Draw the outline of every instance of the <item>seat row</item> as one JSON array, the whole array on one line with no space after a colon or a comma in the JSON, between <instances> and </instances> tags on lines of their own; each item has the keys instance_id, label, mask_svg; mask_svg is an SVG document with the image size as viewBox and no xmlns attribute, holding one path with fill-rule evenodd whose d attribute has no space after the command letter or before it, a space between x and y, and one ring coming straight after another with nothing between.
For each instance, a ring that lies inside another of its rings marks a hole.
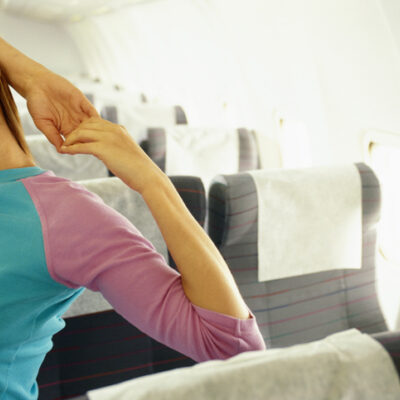
<instances>
[{"instance_id":1,"label":"seat row","mask_svg":"<svg viewBox=\"0 0 400 400\"><path fill-rule=\"evenodd\" d=\"M106 103L100 106L98 110L102 118L121 125L125 126L135 140L139 142L146 139L146 131L147 127L166 127L187 124L187 117L182 107L178 105L173 106L153 104L137 104L133 105L127 102L116 105L109 105ZM36 135L41 133L36 127L25 105L19 107L21 123L26 136Z\"/></svg>"},{"instance_id":2,"label":"seat row","mask_svg":"<svg viewBox=\"0 0 400 400\"><path fill-rule=\"evenodd\" d=\"M151 159L168 175L192 175L201 177L207 187L214 176L220 173L233 173L260 168L258 144L254 131L242 128L238 129L198 128L185 125L166 128L146 128L147 138L140 143ZM102 178L111 175L104 165L96 158L90 155L77 155L73 157L63 154L59 154L43 135L33 135L27 137L27 142L37 163L41 168L52 170L56 175L73 180L80 180ZM109 115L110 120L115 118Z\"/></svg>"},{"instance_id":3,"label":"seat row","mask_svg":"<svg viewBox=\"0 0 400 400\"><path fill-rule=\"evenodd\" d=\"M373 171L364 164L351 165L361 186L353 189L362 196L355 201L360 203L360 262L342 268L340 261L345 255L332 254L334 260L339 259L339 265L317 265L317 272L291 274L276 279L260 280L263 247L266 246L264 232L269 232L272 241L281 235L279 227L289 224L289 214L283 216L281 222L269 222L262 213L270 207L275 215L277 209L271 194L260 189L260 183L265 182L267 190L275 178L273 171L260 170L256 179L253 173L225 174L214 180L207 195L200 177L171 176L170 179L199 224L203 226L207 215L207 231L226 261L247 304L256 317L267 348L283 347L320 339L332 333L353 328L369 333L386 331L387 327L378 303L375 285L375 256L376 228L380 211L380 192L379 183ZM135 328L116 313L100 294L86 290L65 314L66 328L53 337L54 347L48 354L38 376L38 381L42 398L77 396L93 389L151 373L194 364L193 360L155 341ZM151 214L140 195L114 177L80 182L89 190L97 194L108 204L127 217L155 246L160 253L175 267ZM281 254L289 256L296 244L277 239L273 244ZM330 186L336 187L341 185L347 174L328 175ZM312 243L311 250L319 246L325 254L335 249L333 241L325 243ZM310 213L309 219L314 221L319 203L306 203ZM318 167L301 171L313 178L322 172ZM291 170L282 171L284 182L290 182ZM308 256L300 249L296 255L299 262ZM314 198L312 184L303 188ZM308 232L298 228L298 235L308 237ZM349 213L344 219L352 219L355 213ZM335 218L329 225L340 225ZM314 256L307 263L316 263ZM295 206L302 206L301 202L294 202ZM321 186L317 180L314 186Z\"/></svg>"}]
</instances>

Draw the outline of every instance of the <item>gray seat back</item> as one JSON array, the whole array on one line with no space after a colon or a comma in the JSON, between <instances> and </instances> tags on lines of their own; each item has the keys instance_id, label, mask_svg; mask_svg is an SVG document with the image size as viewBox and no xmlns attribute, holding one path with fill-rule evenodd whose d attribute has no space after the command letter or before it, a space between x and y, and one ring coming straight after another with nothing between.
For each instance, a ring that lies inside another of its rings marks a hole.
<instances>
[{"instance_id":1,"label":"gray seat back","mask_svg":"<svg viewBox=\"0 0 400 400\"><path fill-rule=\"evenodd\" d=\"M260 160L257 140L254 131L249 130L245 128L238 128L239 142L239 172L258 169L260 168Z\"/></svg>"},{"instance_id":2,"label":"gray seat back","mask_svg":"<svg viewBox=\"0 0 400 400\"><path fill-rule=\"evenodd\" d=\"M187 124L186 114L181 106L172 106L154 105L147 103L142 104L130 105L127 102L114 105L110 104L102 106L100 113L101 117L111 122L123 125L134 139L139 143L147 138L146 137L149 127L164 127L178 125Z\"/></svg>"},{"instance_id":3,"label":"gray seat back","mask_svg":"<svg viewBox=\"0 0 400 400\"><path fill-rule=\"evenodd\" d=\"M237 132L239 140L239 168L238 172L260 168L259 153L258 146L254 132L244 128L239 128ZM164 128L149 128L147 132L146 149L147 153L152 160L158 165L161 170L166 171L166 154L167 150L166 131ZM188 134L190 134L190 129L188 126ZM221 153L225 150L221 149ZM183 174L186 171L182 171Z\"/></svg>"},{"instance_id":4,"label":"gray seat back","mask_svg":"<svg viewBox=\"0 0 400 400\"><path fill-rule=\"evenodd\" d=\"M118 110L117 106L113 105L105 105L101 110L101 117L112 122L117 123L123 123L123 121L119 122L118 114ZM175 123L178 125L187 124L187 118L184 110L180 105L174 106L172 111L175 115ZM151 125L152 121L147 120L141 122L147 122L147 124ZM155 124L158 125L160 121L155 121ZM151 107L151 105L146 105L146 107ZM132 107L133 112L136 110ZM144 100L143 103L147 103ZM154 121L153 124L154 126Z\"/></svg>"},{"instance_id":5,"label":"gray seat back","mask_svg":"<svg viewBox=\"0 0 400 400\"><path fill-rule=\"evenodd\" d=\"M380 192L379 183L373 171L364 164L357 164L362 184L362 268L330 271L258 283L258 204L256 188L252 177L247 173L220 176L212 185L209 194L209 234L218 247L231 270L246 302L254 313L257 319L267 347L279 347L321 339L331 333L352 328L356 328L367 333L381 332L387 329L378 302L375 284L375 257L376 227L380 214Z\"/></svg>"}]
</instances>

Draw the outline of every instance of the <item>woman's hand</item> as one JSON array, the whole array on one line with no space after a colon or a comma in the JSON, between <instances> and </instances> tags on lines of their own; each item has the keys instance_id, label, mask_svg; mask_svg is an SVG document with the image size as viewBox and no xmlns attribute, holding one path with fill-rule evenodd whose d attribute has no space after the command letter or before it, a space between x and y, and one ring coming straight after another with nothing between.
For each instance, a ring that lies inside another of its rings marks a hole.
<instances>
[{"instance_id":1,"label":"woman's hand","mask_svg":"<svg viewBox=\"0 0 400 400\"><path fill-rule=\"evenodd\" d=\"M154 185L155 179L160 178L165 179L165 175L132 138L124 127L97 117L93 117L82 122L77 129L67 135L64 145L60 149L60 153L71 154L91 154L102 160L109 170L115 175L125 182L132 189L142 194L147 185Z\"/></svg>"},{"instance_id":2,"label":"woman's hand","mask_svg":"<svg viewBox=\"0 0 400 400\"><path fill-rule=\"evenodd\" d=\"M81 91L65 79L44 67L16 49L0 37L0 68L5 74L10 85L27 100L28 109L37 128L43 132L51 143L58 149L64 141L61 135L66 135L78 127L81 122L91 117L99 117L98 113Z\"/></svg>"},{"instance_id":3,"label":"woman's hand","mask_svg":"<svg viewBox=\"0 0 400 400\"><path fill-rule=\"evenodd\" d=\"M63 142L62 134L65 137L80 125L80 123L92 117L99 117L96 110L83 93L67 80L56 74L44 68L31 77L28 88L26 92L26 97L28 109L37 128L44 133L50 142L58 149L59 149Z\"/></svg>"}]
</instances>

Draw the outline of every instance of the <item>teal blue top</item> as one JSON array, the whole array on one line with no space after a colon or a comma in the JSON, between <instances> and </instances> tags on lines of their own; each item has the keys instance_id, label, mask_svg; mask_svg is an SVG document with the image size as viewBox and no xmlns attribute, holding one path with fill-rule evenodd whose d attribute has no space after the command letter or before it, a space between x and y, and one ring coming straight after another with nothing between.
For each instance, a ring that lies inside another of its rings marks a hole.
<instances>
[{"instance_id":1,"label":"teal blue top","mask_svg":"<svg viewBox=\"0 0 400 400\"><path fill-rule=\"evenodd\" d=\"M29 194L20 179L41 174L45 171L37 167L30 167L6 170L0 170L0 241L1 245L0 260L0 308L1 312L0 329L0 400L19 400L36 399L38 395L38 387L36 382L37 372L46 354L52 347L52 335L62 329L65 324L61 316L82 290L70 289L51 278L47 270L41 223L39 216Z\"/></svg>"}]
</instances>

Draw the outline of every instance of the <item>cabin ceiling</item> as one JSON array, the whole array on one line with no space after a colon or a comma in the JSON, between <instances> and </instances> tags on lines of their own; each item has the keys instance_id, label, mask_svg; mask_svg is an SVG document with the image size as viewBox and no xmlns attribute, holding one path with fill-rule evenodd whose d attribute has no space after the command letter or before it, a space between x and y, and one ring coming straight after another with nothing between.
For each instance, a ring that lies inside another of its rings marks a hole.
<instances>
[{"instance_id":1,"label":"cabin ceiling","mask_svg":"<svg viewBox=\"0 0 400 400\"><path fill-rule=\"evenodd\" d=\"M134 4L153 1L162 1L160 0L0 0L0 10L20 17L24 17L41 21L61 23L70 22L76 22L80 21L86 17L109 13ZM398 50L400 53L400 0L376 0L381 6L389 27L397 45Z\"/></svg>"},{"instance_id":2,"label":"cabin ceiling","mask_svg":"<svg viewBox=\"0 0 400 400\"><path fill-rule=\"evenodd\" d=\"M151 0L0 0L0 9L14 15L27 17L31 19L53 22L74 22L79 21L88 16L104 14L112 12L126 6L146 1L153 1Z\"/></svg>"}]
</instances>

